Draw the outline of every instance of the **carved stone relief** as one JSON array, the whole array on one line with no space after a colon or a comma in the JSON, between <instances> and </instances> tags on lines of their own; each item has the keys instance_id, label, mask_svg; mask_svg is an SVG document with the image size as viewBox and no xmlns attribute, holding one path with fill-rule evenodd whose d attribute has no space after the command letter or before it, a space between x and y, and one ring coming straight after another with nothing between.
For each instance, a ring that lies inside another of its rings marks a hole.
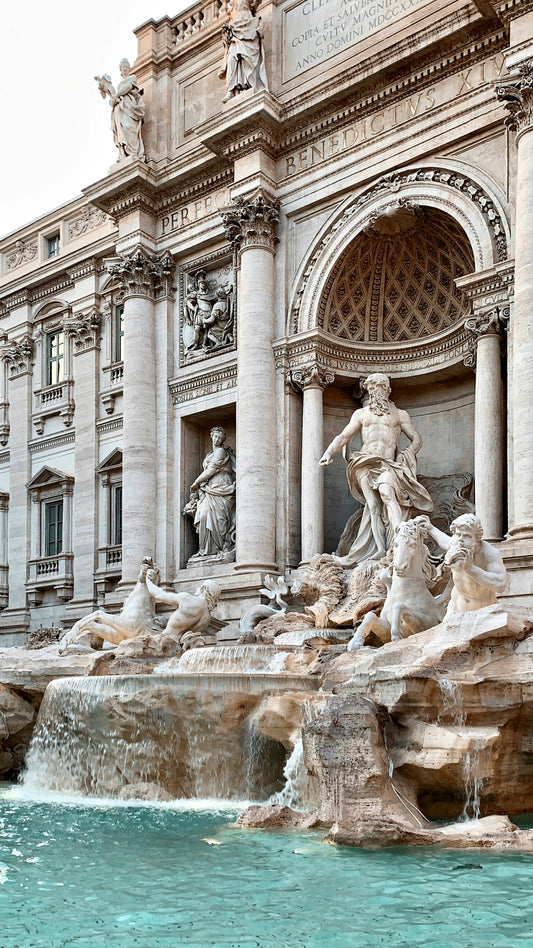
<instances>
[{"instance_id":1,"label":"carved stone relief","mask_svg":"<svg viewBox=\"0 0 533 948\"><path fill-rule=\"evenodd\" d=\"M68 239L72 240L101 225L109 219L107 214L103 211L91 205L87 205L82 208L78 217L68 223Z\"/></svg>"},{"instance_id":2,"label":"carved stone relief","mask_svg":"<svg viewBox=\"0 0 533 948\"><path fill-rule=\"evenodd\" d=\"M181 275L180 336L181 364L190 364L235 347L236 306L233 265L226 259L217 266L203 267L197 265L183 270Z\"/></svg>"},{"instance_id":3,"label":"carved stone relief","mask_svg":"<svg viewBox=\"0 0 533 948\"><path fill-rule=\"evenodd\" d=\"M6 255L6 264L7 270L12 270L24 264L32 261L37 257L38 249L37 240L17 241L13 250Z\"/></svg>"}]
</instances>

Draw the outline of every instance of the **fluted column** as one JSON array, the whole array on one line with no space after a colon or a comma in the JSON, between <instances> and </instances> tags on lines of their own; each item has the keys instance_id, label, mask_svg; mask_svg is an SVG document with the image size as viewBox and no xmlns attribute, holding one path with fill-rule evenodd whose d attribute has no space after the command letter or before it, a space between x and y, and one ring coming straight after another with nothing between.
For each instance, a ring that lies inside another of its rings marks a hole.
<instances>
[{"instance_id":1,"label":"fluted column","mask_svg":"<svg viewBox=\"0 0 533 948\"><path fill-rule=\"evenodd\" d=\"M498 96L510 112L505 123L515 132L518 152L515 234L515 290L513 320L511 328L513 339L513 389L512 393L513 411L513 519L509 532L511 536L533 538L533 417L531 411L533 400L533 147L533 60L529 59L519 66L516 73L497 89Z\"/></svg>"},{"instance_id":2,"label":"fluted column","mask_svg":"<svg viewBox=\"0 0 533 948\"><path fill-rule=\"evenodd\" d=\"M121 278L124 290L123 474L122 584L130 584L136 581L143 557L155 556L156 518L156 371L155 348L155 299L157 294L169 292L173 263L168 255L152 255L139 248L134 253L109 262L109 272Z\"/></svg>"},{"instance_id":3,"label":"fluted column","mask_svg":"<svg viewBox=\"0 0 533 948\"><path fill-rule=\"evenodd\" d=\"M236 569L273 569L276 561L276 540L275 531L277 448L276 425L275 368L272 346L274 334L274 257L277 240L276 229L279 218L279 202L261 190L248 198L239 198L222 214L226 228L226 234L239 255L240 269L238 308L238 396L236 420Z\"/></svg>"},{"instance_id":4,"label":"fluted column","mask_svg":"<svg viewBox=\"0 0 533 948\"><path fill-rule=\"evenodd\" d=\"M474 458L476 513L482 522L485 538L495 540L502 538L503 499L504 427L503 402L503 388L501 368L501 344L507 322L505 313L497 308L491 312L478 315L465 320L465 326L474 334L476 341L475 361L476 367L475 401L475 433Z\"/></svg>"},{"instance_id":5,"label":"fluted column","mask_svg":"<svg viewBox=\"0 0 533 948\"><path fill-rule=\"evenodd\" d=\"M301 486L301 537L302 563L307 563L315 554L323 552L324 536L324 508L323 487L324 477L323 468L318 465L323 453L323 392L325 387L334 381L334 375L317 363L304 368L295 370L291 373L293 382L303 391Z\"/></svg>"}]
</instances>

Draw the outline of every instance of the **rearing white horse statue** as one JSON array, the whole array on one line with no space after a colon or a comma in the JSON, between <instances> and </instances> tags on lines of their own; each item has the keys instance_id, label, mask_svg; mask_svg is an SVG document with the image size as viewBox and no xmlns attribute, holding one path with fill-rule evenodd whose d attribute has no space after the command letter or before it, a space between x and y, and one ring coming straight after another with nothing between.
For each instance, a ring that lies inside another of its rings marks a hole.
<instances>
[{"instance_id":1,"label":"rearing white horse statue","mask_svg":"<svg viewBox=\"0 0 533 948\"><path fill-rule=\"evenodd\" d=\"M434 597L425 584L436 578L436 571L429 558L429 551L424 542L428 535L428 517L418 517L398 524L392 547L392 566L381 574L388 588L386 599L380 617L370 611L365 617L349 643L348 650L353 652L363 645L372 632L384 643L397 640L433 627L442 621L445 607L450 591L448 586L441 595Z\"/></svg>"},{"instance_id":2,"label":"rearing white horse statue","mask_svg":"<svg viewBox=\"0 0 533 948\"><path fill-rule=\"evenodd\" d=\"M161 632L162 628L156 620L154 600L146 584L146 577L149 570L153 579L159 580L159 571L151 558L145 558L142 563L137 583L125 600L121 612L116 614L107 613L101 608L79 620L61 639L59 650L61 654L69 649L90 651L93 647L94 637L117 645L123 640L133 638L145 632Z\"/></svg>"}]
</instances>

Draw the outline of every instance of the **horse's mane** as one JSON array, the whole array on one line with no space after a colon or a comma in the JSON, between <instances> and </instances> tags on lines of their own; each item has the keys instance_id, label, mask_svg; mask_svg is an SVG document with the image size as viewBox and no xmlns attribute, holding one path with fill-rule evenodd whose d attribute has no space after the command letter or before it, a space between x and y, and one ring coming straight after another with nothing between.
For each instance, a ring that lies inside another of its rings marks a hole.
<instances>
[{"instance_id":1,"label":"horse's mane","mask_svg":"<svg viewBox=\"0 0 533 948\"><path fill-rule=\"evenodd\" d=\"M424 540L427 535L427 529L415 519L407 521L404 521L398 525L397 532L394 542L396 545L396 538L400 535L406 535L411 539L416 540L420 539ZM431 555L429 550L425 543L421 544L421 566L423 575L426 582L430 584L435 583L438 577L437 568L431 559Z\"/></svg>"}]
</instances>

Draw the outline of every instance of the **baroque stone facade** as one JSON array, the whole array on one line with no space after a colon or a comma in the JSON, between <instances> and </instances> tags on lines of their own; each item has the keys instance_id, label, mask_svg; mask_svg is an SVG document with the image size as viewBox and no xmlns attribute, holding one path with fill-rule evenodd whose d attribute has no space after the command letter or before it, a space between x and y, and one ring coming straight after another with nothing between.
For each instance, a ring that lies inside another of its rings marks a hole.
<instances>
[{"instance_id":1,"label":"baroque stone facade","mask_svg":"<svg viewBox=\"0 0 533 948\"><path fill-rule=\"evenodd\" d=\"M133 586L143 557L154 557L161 569L161 586L168 591L194 590L205 577L221 583L220 617L234 620L258 600L265 572L282 573L334 548L357 505L346 486L345 463L339 455L325 470L318 464L324 450L361 404L361 381L374 372L389 376L394 402L422 436L416 462L421 479L474 475L474 502L486 537L497 544L507 566L509 601L533 605L533 434L529 415L533 393L532 324L533 182L533 9L529 0L472 4L459 0L448 15L439 0L412 0L411 4L265 1L257 16L254 4L200 1L183 13L138 27L138 59L122 66L116 90L108 76L98 77L100 92L109 99L119 161L102 180L86 185L82 197L0 241L0 638L9 645L40 626L70 625L98 604L116 612ZM230 450L231 515L221 544L211 550L195 513L183 514L212 452L210 432L223 430Z\"/></svg>"}]
</instances>

